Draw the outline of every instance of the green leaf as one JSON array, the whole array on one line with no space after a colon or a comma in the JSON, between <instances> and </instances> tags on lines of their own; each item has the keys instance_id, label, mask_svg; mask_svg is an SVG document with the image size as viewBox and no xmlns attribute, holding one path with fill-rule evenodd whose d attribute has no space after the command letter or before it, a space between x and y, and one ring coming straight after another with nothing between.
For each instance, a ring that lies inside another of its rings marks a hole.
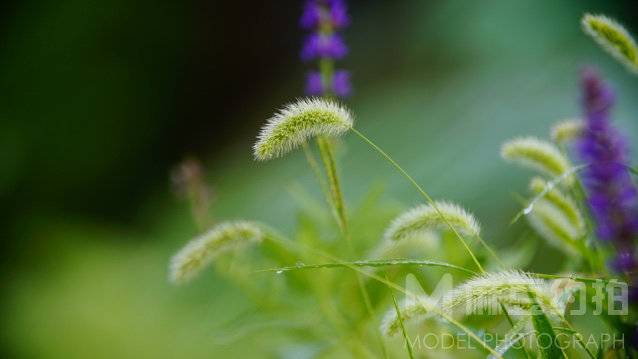
<instances>
[{"instance_id":1,"label":"green leaf","mask_svg":"<svg viewBox=\"0 0 638 359\"><path fill-rule=\"evenodd\" d=\"M532 306L530 311L532 318L532 322L534 326L536 333L537 342L541 358L548 359L562 358L567 358L565 354L557 344L558 344L555 332L548 317L547 316L539 305L533 292L529 291L528 295L532 303Z\"/></svg>"}]
</instances>

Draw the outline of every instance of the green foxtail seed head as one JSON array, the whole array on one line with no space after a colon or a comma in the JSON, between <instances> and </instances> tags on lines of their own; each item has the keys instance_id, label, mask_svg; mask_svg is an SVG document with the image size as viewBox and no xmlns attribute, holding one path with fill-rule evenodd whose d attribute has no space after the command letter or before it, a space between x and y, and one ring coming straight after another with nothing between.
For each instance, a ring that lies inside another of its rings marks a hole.
<instances>
[{"instance_id":1,"label":"green foxtail seed head","mask_svg":"<svg viewBox=\"0 0 638 359\"><path fill-rule=\"evenodd\" d=\"M384 234L386 241L397 241L432 230L445 230L449 229L448 223L461 233L470 236L478 236L480 233L480 226L474 216L459 206L448 202L436 201L435 204L436 208L431 205L420 205L411 209L394 219Z\"/></svg>"},{"instance_id":2,"label":"green foxtail seed head","mask_svg":"<svg viewBox=\"0 0 638 359\"><path fill-rule=\"evenodd\" d=\"M566 251L571 254L575 254L579 245L579 241L583 235L583 229L572 224L569 219L565 216L564 212L546 199L541 199L536 202L531 212L526 215L527 220L530 225L537 233L551 244Z\"/></svg>"},{"instance_id":3,"label":"green foxtail seed head","mask_svg":"<svg viewBox=\"0 0 638 359\"><path fill-rule=\"evenodd\" d=\"M578 232L582 235L585 230L585 221L578 207L572 198L557 188L553 188L545 194L543 198L557 209ZM545 190L547 183L545 180L539 177L533 177L530 183L530 190L536 195L540 194Z\"/></svg>"},{"instance_id":4,"label":"green foxtail seed head","mask_svg":"<svg viewBox=\"0 0 638 359\"><path fill-rule=\"evenodd\" d=\"M522 138L517 138L504 143L501 149L501 155L505 160L518 163L526 167L531 168L552 176L561 176L570 169L570 164L566 157L551 143L532 137L526 137Z\"/></svg>"},{"instance_id":5,"label":"green foxtail seed head","mask_svg":"<svg viewBox=\"0 0 638 359\"><path fill-rule=\"evenodd\" d=\"M440 304L442 309L450 312L464 305L465 315L488 312L493 313L500 313L500 304L523 313L531 308L531 303L528 293L532 292L541 306L551 314L562 315L561 308L557 304L553 296L549 282L544 280L532 277L522 271L504 271L493 273L486 273L470 280L449 292L444 296Z\"/></svg>"},{"instance_id":6,"label":"green foxtail seed head","mask_svg":"<svg viewBox=\"0 0 638 359\"><path fill-rule=\"evenodd\" d=\"M349 130L353 125L353 117L350 111L335 102L316 98L308 98L299 100L286 106L269 119L258 136L258 140L254 146L254 155L257 160L266 160L282 156L302 144L309 138L320 135L331 136L338 136Z\"/></svg>"},{"instance_id":7,"label":"green foxtail seed head","mask_svg":"<svg viewBox=\"0 0 638 359\"><path fill-rule=\"evenodd\" d=\"M399 304L399 309L401 314L401 318L404 324L411 321L415 321L421 318L428 316L428 312L436 305L435 301L427 295L409 296ZM381 323L380 329L382 334L389 337L393 336L399 332L401 328L401 324L395 308L393 307L387 311Z\"/></svg>"},{"instance_id":8,"label":"green foxtail seed head","mask_svg":"<svg viewBox=\"0 0 638 359\"><path fill-rule=\"evenodd\" d=\"M564 120L557 123L551 128L551 137L554 142L558 144L562 144L573 141L580 136L582 132L583 128L583 121L575 119L570 120Z\"/></svg>"},{"instance_id":9,"label":"green foxtail seed head","mask_svg":"<svg viewBox=\"0 0 638 359\"><path fill-rule=\"evenodd\" d=\"M192 240L176 254L173 257L170 262L169 273L169 278L171 282L178 284L186 282L195 276L212 262L216 257L222 253L249 243L255 242L259 242L263 239L264 234L261 228L257 223L245 221L234 221L221 223L215 226L207 232Z\"/></svg>"},{"instance_id":10,"label":"green foxtail seed head","mask_svg":"<svg viewBox=\"0 0 638 359\"><path fill-rule=\"evenodd\" d=\"M624 27L615 21L603 15L599 15L585 14L581 22L584 31L588 34L604 49L619 61L625 65L631 72L638 73L638 48L634 40Z\"/></svg>"}]
</instances>

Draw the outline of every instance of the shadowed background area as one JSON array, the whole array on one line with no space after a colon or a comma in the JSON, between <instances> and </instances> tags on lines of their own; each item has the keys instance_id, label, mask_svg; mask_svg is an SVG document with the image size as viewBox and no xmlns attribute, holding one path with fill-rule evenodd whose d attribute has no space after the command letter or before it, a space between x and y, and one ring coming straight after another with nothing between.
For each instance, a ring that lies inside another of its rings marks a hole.
<instances>
[{"instance_id":1,"label":"shadowed background area","mask_svg":"<svg viewBox=\"0 0 638 359\"><path fill-rule=\"evenodd\" d=\"M193 285L175 289L166 282L166 264L172 253L198 232L185 202L176 199L170 184L170 170L187 155L200 158L206 170L206 181L214 190L213 215L217 218L254 217L289 232L296 226L294 188L301 187L320 199L301 153L269 163L253 163L250 147L259 127L275 108L301 95L306 68L297 58L303 33L297 25L302 2L288 1L246 3L192 0L178 2L73 0L23 0L0 4L0 171L2 279L0 348L5 357L79 358L92 357L205 358L214 354L239 356L260 348L266 357L286 357L284 338L247 334L252 346L226 344L229 339L216 337L216 327L246 306L234 286L210 273ZM517 135L531 134L546 137L549 126L556 120L579 115L578 71L583 64L596 64L618 90L617 122L636 144L638 129L638 82L580 32L579 19L585 11L607 13L638 33L638 5L633 1L481 1L349 1L353 24L344 32L351 54L339 65L352 71L354 94L347 102L356 114L356 124L390 152L436 197L463 202L482 221L486 238L499 247L525 231L525 224L508 225L519 207L512 193L525 192L527 173L504 165L498 156L500 142ZM339 159L346 200L355 207L374 186L384 187L382 196L401 209L419 202L412 189L355 137L344 138ZM561 266L558 252L542 248L545 257L530 264L536 270L555 270Z\"/></svg>"}]
</instances>

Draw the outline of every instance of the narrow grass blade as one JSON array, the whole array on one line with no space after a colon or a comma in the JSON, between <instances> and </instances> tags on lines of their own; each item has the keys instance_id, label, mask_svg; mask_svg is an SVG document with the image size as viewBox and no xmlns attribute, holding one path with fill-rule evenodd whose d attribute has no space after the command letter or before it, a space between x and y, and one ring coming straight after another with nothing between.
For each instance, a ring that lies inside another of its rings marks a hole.
<instances>
[{"instance_id":1,"label":"narrow grass blade","mask_svg":"<svg viewBox=\"0 0 638 359\"><path fill-rule=\"evenodd\" d=\"M291 245L303 246L305 250L309 250L330 260L338 263L367 277L384 284L389 288L399 291L410 297L415 297L415 294L408 291L404 288L381 277L370 271L366 271L357 266L350 263L342 261L337 257L329 253L317 248L313 248L302 243L293 242ZM447 322L454 327L468 335L468 337L479 345L481 349L493 354L496 359L502 359L503 357L498 353L478 335L467 327L446 313L436 308L432 308L432 312L443 320ZM451 265L444 265L447 267L451 267ZM455 269L459 269L462 267L458 267ZM468 271L466 268L462 270Z\"/></svg>"},{"instance_id":2,"label":"narrow grass blade","mask_svg":"<svg viewBox=\"0 0 638 359\"><path fill-rule=\"evenodd\" d=\"M435 267L440 267L454 269L472 275L476 275L477 273L469 269L448 263L444 262L427 260L399 259L392 259L388 260L368 260L315 264L298 264L294 266L283 267L260 270L257 272L274 272L279 274L284 272L300 270L304 270L328 268L371 267L402 266L418 266L422 267L426 266Z\"/></svg>"},{"instance_id":3,"label":"narrow grass blade","mask_svg":"<svg viewBox=\"0 0 638 359\"><path fill-rule=\"evenodd\" d=\"M571 168L571 169L559 176L546 183L545 188L541 191L528 202L527 206L517 213L513 219L510 224L516 223L522 216L531 213L536 203L542 199L553 189L559 184L565 181L569 178L574 174L587 167L589 165L580 165Z\"/></svg>"},{"instance_id":4,"label":"narrow grass blade","mask_svg":"<svg viewBox=\"0 0 638 359\"><path fill-rule=\"evenodd\" d=\"M347 233L347 219L345 203L341 189L339 178L337 172L337 167L335 161L332 145L328 139L320 135L316 140L324 167L328 183L331 201L338 224L343 233Z\"/></svg>"},{"instance_id":5,"label":"narrow grass blade","mask_svg":"<svg viewBox=\"0 0 638 359\"><path fill-rule=\"evenodd\" d=\"M536 332L537 344L539 349L540 357L546 359L567 358L565 354L558 344L555 332L549 319L542 309L540 304L538 304L535 293L529 290L528 295L532 304L531 313L533 326Z\"/></svg>"},{"instance_id":6,"label":"narrow grass blade","mask_svg":"<svg viewBox=\"0 0 638 359\"><path fill-rule=\"evenodd\" d=\"M396 311L397 316L400 326L402 334L404 338L409 357L411 359L415 358L414 357L411 345L411 343L407 334L403 321L400 309L393 292L391 290L390 292L393 302L394 307ZM386 276L386 280L388 280L387 278Z\"/></svg>"}]
</instances>

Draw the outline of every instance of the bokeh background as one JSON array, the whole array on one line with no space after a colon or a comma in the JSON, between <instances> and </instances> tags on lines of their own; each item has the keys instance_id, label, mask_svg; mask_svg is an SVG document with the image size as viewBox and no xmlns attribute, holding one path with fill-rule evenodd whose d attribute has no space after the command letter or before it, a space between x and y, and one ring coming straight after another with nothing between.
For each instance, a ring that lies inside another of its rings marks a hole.
<instances>
[{"instance_id":1,"label":"bokeh background","mask_svg":"<svg viewBox=\"0 0 638 359\"><path fill-rule=\"evenodd\" d=\"M238 333L233 345L216 336L216 328L245 304L234 285L210 272L187 287L176 288L166 283L166 264L172 253L198 232L186 203L177 199L170 182L171 169L188 155L201 159L215 196L211 212L215 218L250 218L265 221L285 232L295 230L297 206L290 188L313 188L314 182L301 153L269 163L253 163L250 148L259 127L274 109L302 94L305 65L297 60L303 34L297 26L301 1L238 2L234 1L22 0L1 2L0 13L0 195L3 203L0 215L0 356L10 358L187 358L234 357L253 352L265 357L286 357L274 338L255 333ZM460 201L480 217L486 237L499 248L525 231L525 225L507 225L519 207L513 194L525 191L527 174L501 162L499 144L512 136L530 134L546 137L552 121L579 115L578 69L595 63L619 91L616 120L638 149L638 81L581 33L578 20L586 10L612 15L638 34L638 4L634 1L405 1L349 1L353 24L344 32L352 53L339 65L352 71L355 92L347 102L356 114L357 126L393 155L436 197ZM345 137L339 161L348 203L357 204L371 188L383 188L384 199L402 209L419 201L412 188L355 137ZM530 268L549 271L560 268L560 254L541 245L535 252Z\"/></svg>"}]
</instances>

